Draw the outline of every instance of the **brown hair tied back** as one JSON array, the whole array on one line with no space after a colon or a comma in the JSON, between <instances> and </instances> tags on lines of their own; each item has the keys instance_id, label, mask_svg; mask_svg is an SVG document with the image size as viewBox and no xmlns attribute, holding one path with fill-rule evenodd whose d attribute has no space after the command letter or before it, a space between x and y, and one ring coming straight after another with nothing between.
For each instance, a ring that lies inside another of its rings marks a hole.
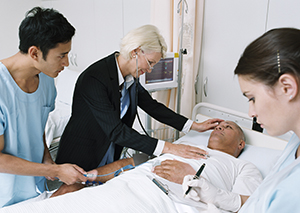
<instances>
[{"instance_id":1,"label":"brown hair tied back","mask_svg":"<svg viewBox=\"0 0 300 213\"><path fill-rule=\"evenodd\" d=\"M234 73L262 83L268 86L272 87L278 80L280 76L284 73L288 73L294 75L297 79L298 83L300 78L300 30L293 28L280 28L276 29L273 29L267 32L260 37L255 40L247 46L238 63L235 69Z\"/></svg>"}]
</instances>

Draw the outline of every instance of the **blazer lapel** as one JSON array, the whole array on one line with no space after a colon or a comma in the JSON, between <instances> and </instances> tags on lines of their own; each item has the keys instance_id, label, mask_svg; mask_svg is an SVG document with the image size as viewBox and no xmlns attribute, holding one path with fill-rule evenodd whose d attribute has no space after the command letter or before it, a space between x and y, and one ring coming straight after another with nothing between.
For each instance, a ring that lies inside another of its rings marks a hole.
<instances>
[{"instance_id":1,"label":"blazer lapel","mask_svg":"<svg viewBox=\"0 0 300 213\"><path fill-rule=\"evenodd\" d=\"M136 100L137 102L136 89L136 83L135 81L129 89L130 89L129 93L130 91L130 96L131 114L135 116L137 108L137 104Z\"/></svg>"},{"instance_id":2,"label":"blazer lapel","mask_svg":"<svg viewBox=\"0 0 300 213\"><path fill-rule=\"evenodd\" d=\"M107 61L108 67L112 68L114 69L108 69L111 82L111 86L113 97L113 101L119 112L120 115L120 95L119 84L118 75L118 71L116 63L115 55L119 52L115 52L108 57L107 56Z\"/></svg>"}]
</instances>

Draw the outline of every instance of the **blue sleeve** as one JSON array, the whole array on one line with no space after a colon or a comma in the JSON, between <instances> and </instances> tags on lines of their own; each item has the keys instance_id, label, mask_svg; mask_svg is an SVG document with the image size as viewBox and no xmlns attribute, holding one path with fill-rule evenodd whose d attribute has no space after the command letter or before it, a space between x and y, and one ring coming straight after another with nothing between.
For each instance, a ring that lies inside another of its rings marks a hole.
<instances>
[{"instance_id":1,"label":"blue sleeve","mask_svg":"<svg viewBox=\"0 0 300 213\"><path fill-rule=\"evenodd\" d=\"M43 101L45 101L47 106L50 107L49 112L53 111L55 108L55 101L57 94L57 92L54 80L53 78L46 75L42 73L40 73L40 76L43 80L41 85L43 88L43 94L46 98L47 99Z\"/></svg>"},{"instance_id":2,"label":"blue sleeve","mask_svg":"<svg viewBox=\"0 0 300 213\"><path fill-rule=\"evenodd\" d=\"M4 134L5 126L5 118L2 110L0 107L0 135L3 135Z\"/></svg>"},{"instance_id":3,"label":"blue sleeve","mask_svg":"<svg viewBox=\"0 0 300 213\"><path fill-rule=\"evenodd\" d=\"M300 212L300 178L299 180L300 174L300 169L296 169L298 170L292 172L288 177L277 186L270 200L269 206L267 210L268 213L279 212Z\"/></svg>"},{"instance_id":4,"label":"blue sleeve","mask_svg":"<svg viewBox=\"0 0 300 213\"><path fill-rule=\"evenodd\" d=\"M55 108L55 100L57 96L57 92L55 86L54 87L54 93L52 101L52 106L50 112L54 110Z\"/></svg>"},{"instance_id":5,"label":"blue sleeve","mask_svg":"<svg viewBox=\"0 0 300 213\"><path fill-rule=\"evenodd\" d=\"M50 112L54 110L55 108L55 100L57 96L57 91L55 86L54 79L51 79L51 84L50 82L51 86L52 94L51 92L52 96L51 94L51 107Z\"/></svg>"}]
</instances>

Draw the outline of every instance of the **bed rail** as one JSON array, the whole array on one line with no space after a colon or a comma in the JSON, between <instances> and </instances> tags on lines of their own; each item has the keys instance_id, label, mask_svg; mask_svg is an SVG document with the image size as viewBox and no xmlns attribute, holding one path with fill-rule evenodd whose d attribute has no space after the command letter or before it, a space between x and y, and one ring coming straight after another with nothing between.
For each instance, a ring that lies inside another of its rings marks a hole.
<instances>
[{"instance_id":1,"label":"bed rail","mask_svg":"<svg viewBox=\"0 0 300 213\"><path fill-rule=\"evenodd\" d=\"M204 115L206 115L210 117L217 118L234 121L234 122L243 127L250 129L252 128L252 119L245 113L243 113L233 110L219 106L217 106L213 104L202 102L203 103L199 103L193 108L192 117L193 120L196 121L196 115L200 113Z\"/></svg>"}]
</instances>

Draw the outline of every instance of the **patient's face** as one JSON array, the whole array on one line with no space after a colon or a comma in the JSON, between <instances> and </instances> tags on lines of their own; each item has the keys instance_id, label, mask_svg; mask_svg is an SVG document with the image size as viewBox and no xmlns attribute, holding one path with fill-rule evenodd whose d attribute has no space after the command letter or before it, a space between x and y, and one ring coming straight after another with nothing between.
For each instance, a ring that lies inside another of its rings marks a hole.
<instances>
[{"instance_id":1,"label":"patient's face","mask_svg":"<svg viewBox=\"0 0 300 213\"><path fill-rule=\"evenodd\" d=\"M225 152L234 156L238 156L239 153L241 149L239 149L240 147L239 148L241 141L241 133L239 127L234 122L230 121L223 121L217 126L211 134L209 140L208 144L208 148L209 148Z\"/></svg>"}]
</instances>

